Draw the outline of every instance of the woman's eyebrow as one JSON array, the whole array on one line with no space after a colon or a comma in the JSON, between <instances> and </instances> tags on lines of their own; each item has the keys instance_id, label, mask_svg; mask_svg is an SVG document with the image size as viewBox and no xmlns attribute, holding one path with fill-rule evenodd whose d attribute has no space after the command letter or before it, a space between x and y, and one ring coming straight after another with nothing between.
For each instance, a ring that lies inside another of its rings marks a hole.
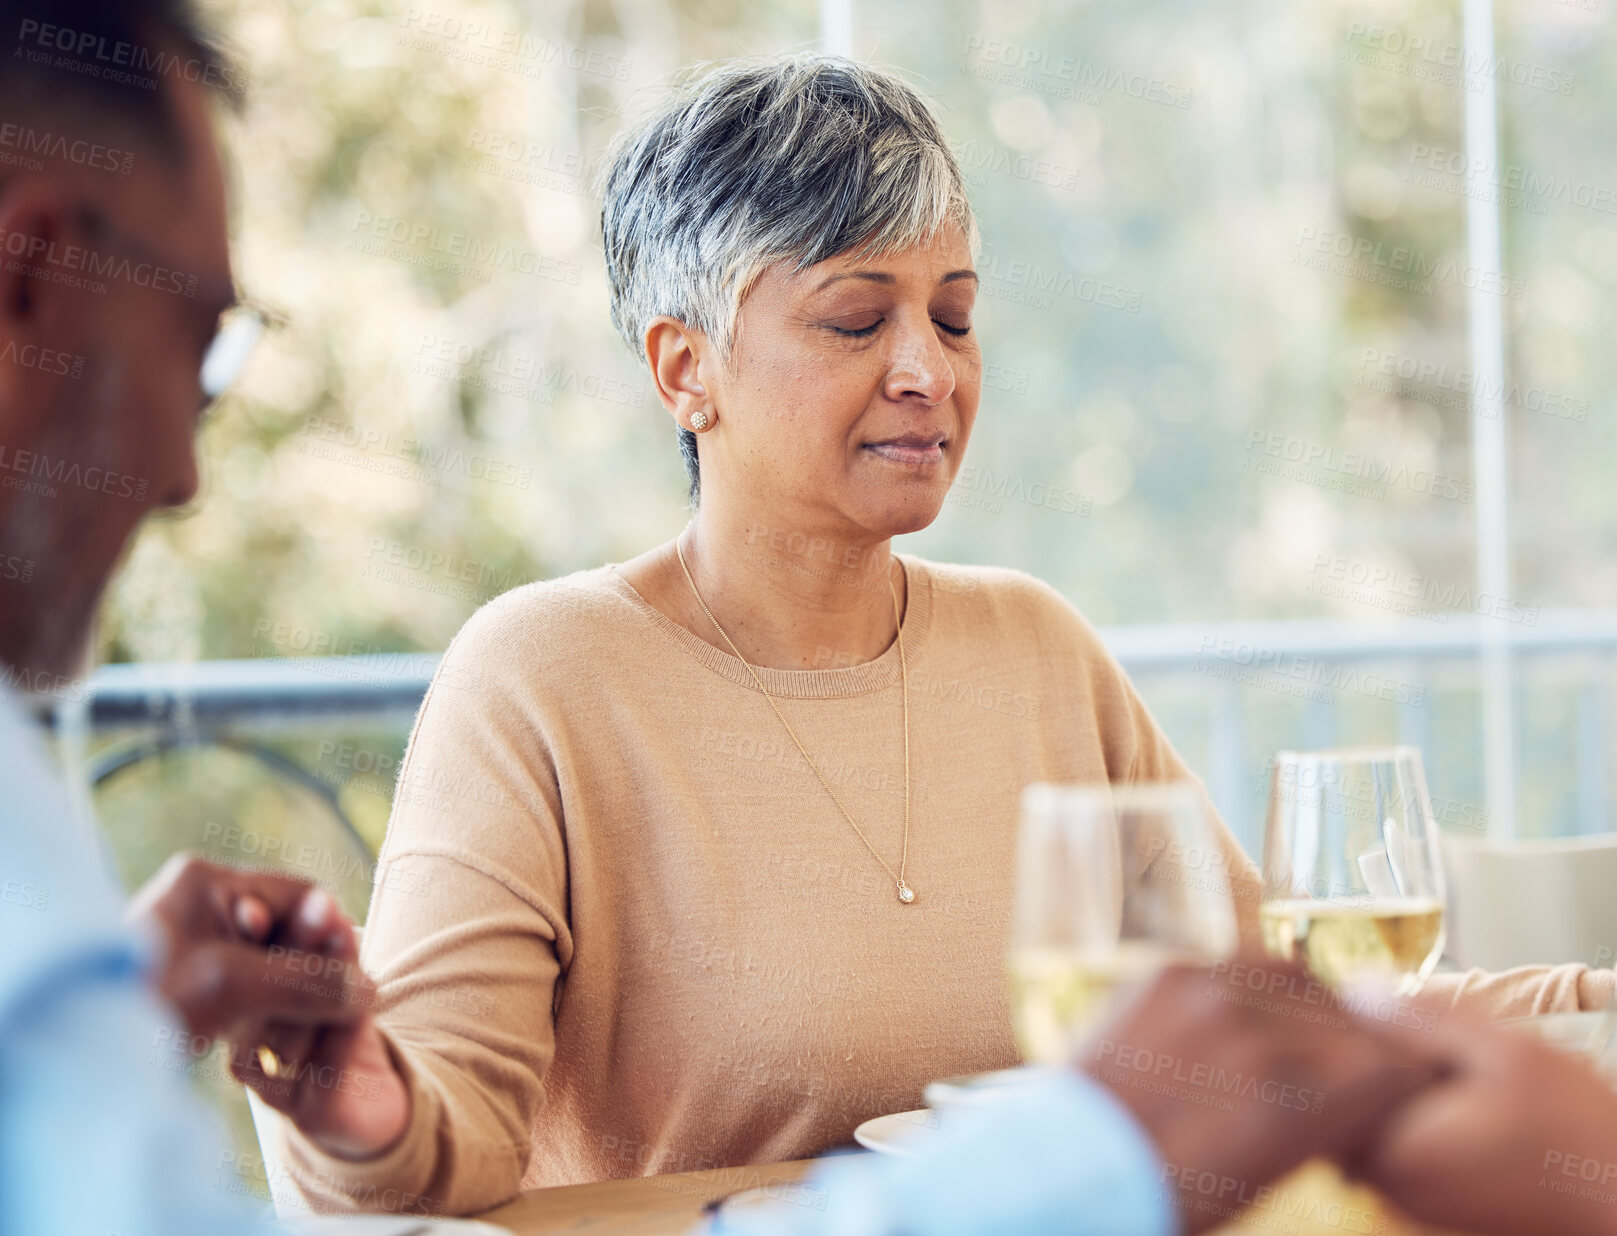
<instances>
[{"instance_id":1,"label":"woman's eyebrow","mask_svg":"<svg viewBox=\"0 0 1617 1236\"><path fill-rule=\"evenodd\" d=\"M816 294L838 281L848 279L859 279L886 285L891 285L897 283L896 277L889 272L869 271L856 271L837 274L828 277L815 287L812 292Z\"/></svg>"},{"instance_id":2,"label":"woman's eyebrow","mask_svg":"<svg viewBox=\"0 0 1617 1236\"><path fill-rule=\"evenodd\" d=\"M891 285L897 282L896 276L888 272L872 271L856 271L837 274L828 277L814 288L812 294L816 294L836 282L846 279L859 279L884 285ZM977 273L970 269L957 269L942 276L939 281L939 285L966 279L978 281Z\"/></svg>"}]
</instances>

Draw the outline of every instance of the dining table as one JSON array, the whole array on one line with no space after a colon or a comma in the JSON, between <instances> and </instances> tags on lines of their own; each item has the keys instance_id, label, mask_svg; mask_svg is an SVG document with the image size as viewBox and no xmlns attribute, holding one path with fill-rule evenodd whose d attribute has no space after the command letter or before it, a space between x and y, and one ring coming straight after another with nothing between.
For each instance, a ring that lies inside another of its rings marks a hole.
<instances>
[{"instance_id":1,"label":"dining table","mask_svg":"<svg viewBox=\"0 0 1617 1236\"><path fill-rule=\"evenodd\" d=\"M797 1161L614 1180L532 1190L477 1218L519 1236L550 1236L561 1233L586 1233L590 1236L682 1236L695 1230L713 1205L728 1197L756 1190L785 1204L814 1205L813 1185L805 1182L815 1162ZM1308 1163L1276 1183L1260 1200L1213 1231L1222 1236L1345 1236L1360 1232L1377 1236L1464 1236L1413 1223L1400 1215L1368 1188L1348 1183L1327 1162Z\"/></svg>"}]
</instances>

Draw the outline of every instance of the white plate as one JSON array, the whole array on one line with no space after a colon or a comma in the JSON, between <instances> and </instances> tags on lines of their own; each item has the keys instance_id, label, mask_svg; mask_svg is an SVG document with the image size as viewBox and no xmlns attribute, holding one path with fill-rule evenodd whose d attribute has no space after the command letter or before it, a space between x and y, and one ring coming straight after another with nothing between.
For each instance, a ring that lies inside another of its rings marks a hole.
<instances>
[{"instance_id":1,"label":"white plate","mask_svg":"<svg viewBox=\"0 0 1617 1236\"><path fill-rule=\"evenodd\" d=\"M935 1134L941 1122L936 1112L924 1108L918 1110L891 1114L867 1120L855 1129L854 1136L856 1141L869 1150L907 1157L917 1156Z\"/></svg>"},{"instance_id":2,"label":"white plate","mask_svg":"<svg viewBox=\"0 0 1617 1236\"><path fill-rule=\"evenodd\" d=\"M952 1106L980 1106L1000 1102L1017 1095L1021 1088L1051 1075L1055 1070L1025 1065L1017 1067L958 1077L952 1077L930 1083L924 1088L923 1096L930 1107L941 1111Z\"/></svg>"}]
</instances>

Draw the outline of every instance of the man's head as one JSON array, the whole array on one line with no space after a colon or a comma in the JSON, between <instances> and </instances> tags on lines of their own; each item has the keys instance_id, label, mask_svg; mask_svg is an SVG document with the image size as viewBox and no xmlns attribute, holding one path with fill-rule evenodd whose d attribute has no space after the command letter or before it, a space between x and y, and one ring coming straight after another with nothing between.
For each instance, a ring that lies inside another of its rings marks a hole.
<instances>
[{"instance_id":1,"label":"man's head","mask_svg":"<svg viewBox=\"0 0 1617 1236\"><path fill-rule=\"evenodd\" d=\"M22 690L49 690L82 667L98 598L141 518L152 509L186 504L199 485L192 440L203 401L198 370L220 314L232 299L223 175L209 115L209 94L231 88L230 71L202 34L185 0L0 0L0 673Z\"/></svg>"}]
</instances>

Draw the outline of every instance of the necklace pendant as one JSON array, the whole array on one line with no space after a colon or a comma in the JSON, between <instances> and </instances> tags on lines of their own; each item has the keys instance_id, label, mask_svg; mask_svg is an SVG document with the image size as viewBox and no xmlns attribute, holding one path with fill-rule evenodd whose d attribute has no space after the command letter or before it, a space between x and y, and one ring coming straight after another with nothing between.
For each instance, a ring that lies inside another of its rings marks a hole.
<instances>
[{"instance_id":1,"label":"necklace pendant","mask_svg":"<svg viewBox=\"0 0 1617 1236\"><path fill-rule=\"evenodd\" d=\"M914 902L916 898L916 894L903 880L897 881L897 896L901 903L910 904Z\"/></svg>"}]
</instances>

